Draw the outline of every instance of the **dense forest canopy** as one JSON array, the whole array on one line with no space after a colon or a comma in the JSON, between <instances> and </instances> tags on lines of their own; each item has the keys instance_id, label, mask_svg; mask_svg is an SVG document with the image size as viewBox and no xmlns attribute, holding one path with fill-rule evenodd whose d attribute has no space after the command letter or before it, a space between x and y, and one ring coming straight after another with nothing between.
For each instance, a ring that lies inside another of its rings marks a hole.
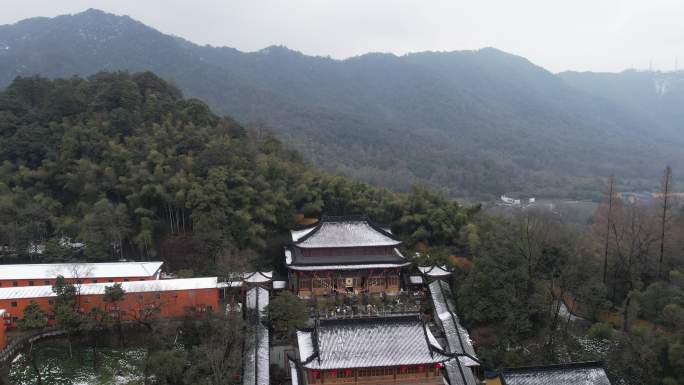
<instances>
[{"instance_id":1,"label":"dense forest canopy","mask_svg":"<svg viewBox=\"0 0 684 385\"><path fill-rule=\"evenodd\" d=\"M577 76L588 81L573 81L572 76L557 76L520 57L489 48L476 51L426 52L407 55L369 54L344 60L307 56L280 46L249 53L223 47L200 46L177 37L166 35L130 18L92 10L53 18L35 18L0 27L0 60L0 86L9 84L16 76L41 75L51 77L87 76L103 70L151 71L178 85L186 94L203 100L216 112L229 115L242 123L272 127L277 136L317 165L335 173L353 176L377 185L406 191L415 183L429 185L458 197L493 198L503 193L539 196L599 199L601 184L612 172L620 177L622 191L657 190L659 170L668 163L677 169L684 165L681 108L684 99L679 75L673 75L664 89L658 77L644 79L638 93L632 88L620 93L639 95L658 89L668 93L651 97L646 105L636 96L638 106L648 105L654 108L637 108L625 97L613 97L581 85L594 82L590 74Z\"/></svg>"},{"instance_id":2,"label":"dense forest canopy","mask_svg":"<svg viewBox=\"0 0 684 385\"><path fill-rule=\"evenodd\" d=\"M229 118L219 118L200 100L183 98L179 90L150 72L134 73L101 73L90 77L51 80L41 77L17 78L0 96L0 242L3 262L83 258L94 261L124 258L162 258L173 268L209 269L225 255L257 256L251 262L262 267L281 267L282 247L298 213L304 216L366 214L381 222L388 223L411 244L421 243L457 247L462 227L477 208L465 209L440 194L416 187L408 194L398 194L343 177L331 176L315 169L264 130L247 130Z\"/></svg>"}]
</instances>

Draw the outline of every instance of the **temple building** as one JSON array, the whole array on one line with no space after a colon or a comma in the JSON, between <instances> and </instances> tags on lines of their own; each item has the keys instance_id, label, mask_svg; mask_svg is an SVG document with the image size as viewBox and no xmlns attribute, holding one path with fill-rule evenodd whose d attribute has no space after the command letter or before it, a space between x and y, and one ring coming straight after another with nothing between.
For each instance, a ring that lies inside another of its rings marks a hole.
<instances>
[{"instance_id":1,"label":"temple building","mask_svg":"<svg viewBox=\"0 0 684 385\"><path fill-rule=\"evenodd\" d=\"M289 273L289 281L294 291L302 298L339 293L397 294L400 290L401 269L411 263L398 251L402 241L395 236L389 228L376 224L365 216L349 217L324 217L315 224L296 229L291 231L292 242L285 250L285 260Z\"/></svg>"},{"instance_id":2,"label":"temple building","mask_svg":"<svg viewBox=\"0 0 684 385\"><path fill-rule=\"evenodd\" d=\"M443 385L445 381L445 366L454 363L457 368L461 366L458 359L447 354L427 326L416 316L377 317L354 319L320 320L314 328L297 331L299 354L290 361L293 385L324 384L426 384ZM460 385L466 381L450 383L452 385Z\"/></svg>"}]
</instances>

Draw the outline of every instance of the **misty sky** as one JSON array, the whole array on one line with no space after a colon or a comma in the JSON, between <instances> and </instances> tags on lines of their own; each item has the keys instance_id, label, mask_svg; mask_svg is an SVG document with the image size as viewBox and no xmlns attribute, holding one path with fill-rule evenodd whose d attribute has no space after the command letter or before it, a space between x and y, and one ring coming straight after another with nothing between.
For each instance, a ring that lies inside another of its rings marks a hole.
<instances>
[{"instance_id":1,"label":"misty sky","mask_svg":"<svg viewBox=\"0 0 684 385\"><path fill-rule=\"evenodd\" d=\"M359 0L48 0L0 0L0 24L9 24L32 16L53 16L96 8L117 14L126 14L165 33L175 34L197 43L234 47L244 51L254 51L270 45L284 45L307 54L344 58L370 52L392 52L398 54L426 50L445 51L480 48L490 46L521 55L554 72L566 70L618 71L628 68L647 69L652 62L653 69L672 70L679 55L679 68L684 67L684 1L677 0Z\"/></svg>"}]
</instances>

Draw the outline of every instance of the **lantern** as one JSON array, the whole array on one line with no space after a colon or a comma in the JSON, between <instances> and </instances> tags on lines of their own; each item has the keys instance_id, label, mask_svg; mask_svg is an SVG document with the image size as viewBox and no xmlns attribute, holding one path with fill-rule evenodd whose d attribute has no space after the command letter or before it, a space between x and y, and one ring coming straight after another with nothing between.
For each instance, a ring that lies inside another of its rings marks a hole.
<instances>
[{"instance_id":1,"label":"lantern","mask_svg":"<svg viewBox=\"0 0 684 385\"><path fill-rule=\"evenodd\" d=\"M318 378L320 374L319 371L315 370L314 369L311 373L313 378Z\"/></svg>"},{"instance_id":2,"label":"lantern","mask_svg":"<svg viewBox=\"0 0 684 385\"><path fill-rule=\"evenodd\" d=\"M329 375L332 377L336 377L337 375L337 370L333 370L335 369L329 371Z\"/></svg>"},{"instance_id":3,"label":"lantern","mask_svg":"<svg viewBox=\"0 0 684 385\"><path fill-rule=\"evenodd\" d=\"M400 367L400 372L404 373L408 371L408 367L407 365L403 365L401 366Z\"/></svg>"},{"instance_id":4,"label":"lantern","mask_svg":"<svg viewBox=\"0 0 684 385\"><path fill-rule=\"evenodd\" d=\"M305 274L301 271L298 272L299 277L303 277L304 275Z\"/></svg>"},{"instance_id":5,"label":"lantern","mask_svg":"<svg viewBox=\"0 0 684 385\"><path fill-rule=\"evenodd\" d=\"M441 363L437 362L439 363L435 363L434 367L436 368L434 369L440 369L442 367Z\"/></svg>"},{"instance_id":6,"label":"lantern","mask_svg":"<svg viewBox=\"0 0 684 385\"><path fill-rule=\"evenodd\" d=\"M351 369L345 369L345 371L344 372L346 376L352 376L353 372L353 370Z\"/></svg>"}]
</instances>

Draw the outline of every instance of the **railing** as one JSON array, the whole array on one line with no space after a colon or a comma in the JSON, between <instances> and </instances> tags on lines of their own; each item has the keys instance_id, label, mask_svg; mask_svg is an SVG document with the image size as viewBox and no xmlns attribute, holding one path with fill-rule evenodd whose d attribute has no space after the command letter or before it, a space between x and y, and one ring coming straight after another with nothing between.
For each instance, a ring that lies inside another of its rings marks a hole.
<instances>
[{"instance_id":1,"label":"railing","mask_svg":"<svg viewBox=\"0 0 684 385\"><path fill-rule=\"evenodd\" d=\"M351 306L341 306L331 309L318 310L313 312L312 316L321 319L340 319L363 318L368 318L389 316L410 315L417 315L420 311L420 306L387 307L375 307L359 310L359 308L355 309Z\"/></svg>"},{"instance_id":2,"label":"railing","mask_svg":"<svg viewBox=\"0 0 684 385\"><path fill-rule=\"evenodd\" d=\"M14 340L4 349L0 351L0 365L4 364L12 358L22 349L28 344L30 344L42 339L65 335L67 331L55 328L50 328L39 332L22 336Z\"/></svg>"}]
</instances>

